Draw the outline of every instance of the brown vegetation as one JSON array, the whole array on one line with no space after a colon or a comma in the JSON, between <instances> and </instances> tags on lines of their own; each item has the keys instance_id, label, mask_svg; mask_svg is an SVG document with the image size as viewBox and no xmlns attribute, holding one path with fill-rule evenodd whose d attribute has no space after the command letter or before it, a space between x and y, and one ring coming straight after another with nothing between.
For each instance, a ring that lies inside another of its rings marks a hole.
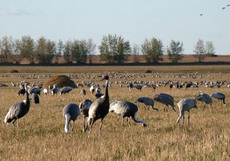
<instances>
[{"instance_id":1,"label":"brown vegetation","mask_svg":"<svg viewBox=\"0 0 230 161\"><path fill-rule=\"evenodd\" d=\"M210 56L205 58L203 62L230 62L230 55L221 55L214 57L215 56ZM137 56L135 56L131 55L127 57L127 59L123 62L126 63L146 63L145 57L141 55ZM179 62L180 63L193 63L198 62L194 55L183 55L182 61L181 59ZM91 55L91 64L96 64L105 63L105 62L100 60L100 56L98 55ZM55 63L61 64L66 63L64 59L64 57L60 56L56 57L55 56L52 62ZM171 63L171 61L169 60L167 55L163 55L163 61L160 61L160 63ZM27 64L31 63L26 59L23 59L21 63L22 64ZM87 60L87 63L89 63L89 60ZM39 62L34 62L37 63ZM75 63L77 62L72 62Z\"/></svg>"},{"instance_id":2,"label":"brown vegetation","mask_svg":"<svg viewBox=\"0 0 230 161\"><path fill-rule=\"evenodd\" d=\"M71 80L68 76L64 75L56 75L58 76L54 76L45 82L44 87L44 88L48 88L50 86L55 84L60 88L64 87L65 86L69 86L75 88L76 88L76 86L74 82L74 81Z\"/></svg>"},{"instance_id":3,"label":"brown vegetation","mask_svg":"<svg viewBox=\"0 0 230 161\"><path fill-rule=\"evenodd\" d=\"M193 66L193 68L184 66L174 66L169 69L166 67L147 67L86 67L82 68L78 67L19 67L20 73L3 73L3 71L11 70L11 67L0 68L0 79L1 83L6 83L10 87L0 87L0 160L28 161L33 160L139 160L182 160L230 160L230 118L229 90L226 86L219 88L206 88L203 86L199 88L181 89L177 89L171 90L167 87L158 88L154 91L145 87L142 92L135 90L129 93L127 88L121 88L114 83L109 89L110 101L117 100L125 100L134 102L137 97L144 96L152 97L157 93L163 92L173 95L176 103L183 98L193 98L196 91L202 91L209 94L219 91L226 94L227 107L222 106L214 99L214 107L203 109L204 104L198 103L198 109L191 109L191 127L187 123L187 113L185 113L185 124L182 120L180 125L176 124L176 120L180 113L170 110L167 112L163 112L163 105L158 103L155 104L161 111L145 110L144 105L139 104L138 118L148 123L146 128L131 121L130 127L125 121L122 126L122 120L115 115L110 113L104 120L104 124L102 128L102 136L98 135L99 122L96 122L90 135L82 133L83 125L83 119L81 116L76 120L75 129L71 134L64 134L64 120L62 114L63 107L68 103L73 102L79 104L82 100L87 98L92 100L96 99L87 91L87 96L79 95L81 88L74 90L65 96L57 97L47 96L41 95L39 105L31 104L31 108L28 114L19 121L19 127L15 127L3 124L3 120L6 113L11 105L24 99L24 96L17 96L17 92L19 88L10 86L11 81L19 82L27 78L22 76L45 74L42 71L46 73L73 73L78 74L78 78L72 80L78 83L82 81L95 81L100 84L105 84L98 80L93 80L82 77L84 72L95 72L116 71L143 74L146 69L157 70L160 77L151 77L157 73L146 74L148 77L138 78L135 80L162 81L166 80L199 81L225 81L230 82L229 66ZM188 72L200 75L195 78L173 77L167 77L179 72ZM40 79L28 79L25 81L45 81L45 77ZM130 78L125 81L131 81L134 79ZM208 72L213 69L215 72Z\"/></svg>"}]
</instances>

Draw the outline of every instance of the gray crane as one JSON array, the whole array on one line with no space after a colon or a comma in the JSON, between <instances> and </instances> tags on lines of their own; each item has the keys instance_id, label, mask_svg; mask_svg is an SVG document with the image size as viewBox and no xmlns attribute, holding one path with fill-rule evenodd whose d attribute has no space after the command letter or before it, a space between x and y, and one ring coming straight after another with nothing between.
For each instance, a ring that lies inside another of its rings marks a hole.
<instances>
[{"instance_id":1,"label":"gray crane","mask_svg":"<svg viewBox=\"0 0 230 161\"><path fill-rule=\"evenodd\" d=\"M71 119L74 123L75 121L80 114L80 110L78 105L73 103L71 103L66 105L65 105L63 109L63 116L65 119L65 124L64 131L67 133L69 133L69 126ZM72 129L73 131L73 127L72 125Z\"/></svg>"},{"instance_id":2,"label":"gray crane","mask_svg":"<svg viewBox=\"0 0 230 161\"><path fill-rule=\"evenodd\" d=\"M191 99L188 98L180 100L178 104L177 103L180 113L180 114L176 122L179 123L180 120L183 116L183 123L184 121L184 112L187 111L188 113L188 123L190 126L190 111L192 108L196 108L197 107L196 105L197 103L195 99Z\"/></svg>"},{"instance_id":3,"label":"gray crane","mask_svg":"<svg viewBox=\"0 0 230 161\"><path fill-rule=\"evenodd\" d=\"M88 115L89 111L89 109L92 103L92 101L88 99L83 100L82 102L80 102L79 106L80 110L83 115L83 116L84 130L86 126L85 125L85 118L88 117L89 113Z\"/></svg>"},{"instance_id":4,"label":"gray crane","mask_svg":"<svg viewBox=\"0 0 230 161\"><path fill-rule=\"evenodd\" d=\"M156 94L154 97L154 101L155 101L159 102L167 106L168 108L169 104L176 113L174 102L174 99L171 95L163 93L159 93L160 94ZM166 107L165 109L164 107L164 111L167 111Z\"/></svg>"},{"instance_id":5,"label":"gray crane","mask_svg":"<svg viewBox=\"0 0 230 161\"><path fill-rule=\"evenodd\" d=\"M86 95L86 90L85 89L81 89L80 94L81 95Z\"/></svg>"},{"instance_id":6,"label":"gray crane","mask_svg":"<svg viewBox=\"0 0 230 161\"><path fill-rule=\"evenodd\" d=\"M138 98L137 98L136 102L142 103L146 105L147 106L151 106L153 110L157 110L158 112L158 108L155 108L154 105L154 100L148 97L140 97Z\"/></svg>"},{"instance_id":7,"label":"gray crane","mask_svg":"<svg viewBox=\"0 0 230 161\"><path fill-rule=\"evenodd\" d=\"M58 88L57 84L54 84L52 89L51 90L51 95L53 96L59 92L59 88Z\"/></svg>"},{"instance_id":8,"label":"gray crane","mask_svg":"<svg viewBox=\"0 0 230 161\"><path fill-rule=\"evenodd\" d=\"M17 125L18 125L18 121L17 120L21 118L27 114L30 108L30 103L29 94L30 93L26 92L26 100L25 100L21 102L19 102L11 106L8 112L5 117L4 122L4 123L8 123L7 124L12 122L14 125L15 121L17 121Z\"/></svg>"},{"instance_id":9,"label":"gray crane","mask_svg":"<svg viewBox=\"0 0 230 161\"><path fill-rule=\"evenodd\" d=\"M211 93L210 97L215 98L219 100L222 100L224 102L222 103L226 105L225 99L225 95L223 93L217 92L212 94Z\"/></svg>"},{"instance_id":10,"label":"gray crane","mask_svg":"<svg viewBox=\"0 0 230 161\"><path fill-rule=\"evenodd\" d=\"M60 95L62 95L68 93L74 89L73 87L67 86L60 89Z\"/></svg>"},{"instance_id":11,"label":"gray crane","mask_svg":"<svg viewBox=\"0 0 230 161\"><path fill-rule=\"evenodd\" d=\"M200 91L201 92L199 92L195 95L195 99L199 101L200 101L205 104L210 104L208 105L212 104L212 98L207 94Z\"/></svg>"},{"instance_id":12,"label":"gray crane","mask_svg":"<svg viewBox=\"0 0 230 161\"><path fill-rule=\"evenodd\" d=\"M31 97L34 102L34 104L39 104L40 102L39 95L35 93L32 93Z\"/></svg>"},{"instance_id":13,"label":"gray crane","mask_svg":"<svg viewBox=\"0 0 230 161\"><path fill-rule=\"evenodd\" d=\"M144 121L140 120L139 121L136 117L136 114L138 110L138 106L133 103L126 101L115 101L111 103L110 106L109 112L113 112L120 116L125 117L131 117L133 120L134 121L138 123L141 123L143 127L146 127L147 125Z\"/></svg>"},{"instance_id":14,"label":"gray crane","mask_svg":"<svg viewBox=\"0 0 230 161\"><path fill-rule=\"evenodd\" d=\"M92 126L96 120L101 119L101 121L99 129L99 134L101 134L101 130L104 118L108 113L109 111L109 97L108 88L109 76L107 75L106 74L102 80L106 80L105 86L106 84L105 93L104 97L101 97L95 100L91 105L89 111L89 116L87 122L87 124L84 130L85 132L88 128L92 129Z\"/></svg>"}]
</instances>

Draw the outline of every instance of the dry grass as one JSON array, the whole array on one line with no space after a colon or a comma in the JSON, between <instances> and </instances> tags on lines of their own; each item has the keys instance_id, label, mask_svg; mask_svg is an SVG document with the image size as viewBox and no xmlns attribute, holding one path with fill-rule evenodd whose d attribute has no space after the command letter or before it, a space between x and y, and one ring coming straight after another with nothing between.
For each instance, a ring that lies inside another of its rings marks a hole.
<instances>
[{"instance_id":1,"label":"dry grass","mask_svg":"<svg viewBox=\"0 0 230 161\"><path fill-rule=\"evenodd\" d=\"M143 105L139 104L138 118L148 123L148 127L144 128L140 124L136 124L131 121L131 127L127 124L121 125L122 120L117 118L114 114L110 114L105 118L102 130L102 136L98 136L99 121L96 123L91 134L85 134L81 132L83 125L82 116L76 121L74 133L64 134L64 120L62 116L62 109L65 104L72 102L78 103L84 99L88 98L92 100L95 98L88 93L86 96L80 96L79 93L81 88L77 89L62 97L41 96L41 104L37 105L32 104L29 113L19 121L19 127L14 127L0 123L0 160L24 160L108 160L199 160L230 160L230 119L229 88L223 87L210 89L202 87L198 89L192 88L193 89L170 90L165 87L158 88L154 91L150 89L146 89L142 92L135 91L129 93L127 88L121 88L114 84L109 90L110 96L110 101L117 100L125 100L134 102L137 97L142 96L152 97L155 93L164 92L173 95L176 103L183 98L193 97L196 92L200 90L210 94L218 91L226 94L228 105L224 108L214 100L214 108L209 108L203 109L203 105L199 103L198 109L191 109L191 126L187 126L187 112L185 122L181 122L180 125L174 123L179 115L170 109L169 112L163 112L163 106L157 102L155 106L160 108L159 112L151 110L145 110ZM8 87L0 88L0 122L3 122L4 117L9 108L12 104L22 100L24 96L17 96L18 87ZM160 78L150 77L140 78L140 80L190 80L194 81L205 80L223 80L230 81L230 73L209 73L203 72L199 77L193 78L166 77L172 73L160 73ZM24 78L18 77L18 74L11 74L15 77L5 77L6 74L0 74L0 81L6 83L13 81L20 81ZM32 71L44 71L37 67L29 69ZM86 66L82 70L78 70L80 76L86 70ZM135 67L132 67L126 70L137 72ZM86 79L81 78L73 80L79 82ZM48 73L60 70L52 68ZM172 71L176 72L176 67L173 67ZM27 81L34 81L32 78ZM114 67L115 71L119 67ZM223 72L227 68L223 67ZM120 66L119 70L124 68ZM114 68L110 67L109 71ZM195 66L194 69L199 68ZM97 81L101 84L104 83ZM22 73L26 75L30 74ZM71 71L64 69L69 72Z\"/></svg>"}]
</instances>

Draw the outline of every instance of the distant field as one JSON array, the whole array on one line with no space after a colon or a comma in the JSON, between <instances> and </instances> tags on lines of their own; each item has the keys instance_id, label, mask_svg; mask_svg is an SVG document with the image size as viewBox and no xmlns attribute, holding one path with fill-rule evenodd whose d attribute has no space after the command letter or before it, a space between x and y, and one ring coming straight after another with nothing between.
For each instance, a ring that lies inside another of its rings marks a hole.
<instances>
[{"instance_id":1,"label":"distant field","mask_svg":"<svg viewBox=\"0 0 230 161\"><path fill-rule=\"evenodd\" d=\"M90 72L94 73L105 72L123 72L121 73L127 72L142 73L146 71L147 70L151 70L154 72L192 72L196 71L203 72L229 72L230 70L230 65L181 65L177 66L0 66L0 73L9 73L14 69L18 70L20 74L21 73L81 73Z\"/></svg>"},{"instance_id":2,"label":"distant field","mask_svg":"<svg viewBox=\"0 0 230 161\"><path fill-rule=\"evenodd\" d=\"M105 83L99 79L87 77L109 72L120 72L121 77L117 77L110 80L111 82L118 81L165 81L170 80L183 82L188 81L196 82L203 81L221 81L230 82L230 66L224 65L216 66L107 66L45 67L0 66L0 83L5 83L9 87L0 87L0 161L12 161L50 160L54 161L73 160L85 160L106 161L115 160L146 161L150 160L165 161L180 160L178 161L211 160L220 160L226 161L230 160L230 97L229 89L225 84L220 88L206 88L203 84L200 88L178 89L174 88L170 90L168 86L164 87L159 87L155 90L146 87L142 92L135 90L129 92L127 87L121 88L118 84L114 83L109 88L110 102L117 100L124 100L134 102L140 96L152 97L157 93L167 93L173 96L176 104L183 98L193 98L198 91L202 91L209 94L216 92L223 92L226 96L227 106L222 106L217 100L213 100L213 107L204 108L203 103L198 103L198 109L191 109L191 127L187 123L187 111L185 114L185 122L181 121L180 125L176 124L176 120L180 112L174 112L170 107L168 112L163 111L164 105L155 102L155 106L161 110L157 112L150 109L145 110L144 105L138 103L139 110L137 115L138 119L143 120L149 125L145 128L131 120L131 126L125 121L122 126L122 119L111 113L105 118L101 136L98 135L99 121L96 122L91 133L82 134L83 120L82 116L77 119L75 123L75 130L69 134L64 134L64 120L62 114L62 110L65 105L71 102L79 104L84 99L88 99L95 100L95 97L89 93L89 88L85 87L87 94L86 96L79 95L81 87L63 96L45 96L42 94L40 98L41 103L37 105L32 104L29 112L26 116L19 120L19 128L4 124L3 120L10 106L15 103L23 100L26 97L17 95L18 87L12 87L10 82L18 82L25 80L33 83L44 82L48 79L41 76L51 74L68 74L76 76L72 78L76 83L95 81L101 85ZM145 74L144 71L149 69L156 73ZM16 69L21 73L9 73L12 69ZM101 92L105 93L103 87ZM131 76L126 78L124 76Z\"/></svg>"}]
</instances>

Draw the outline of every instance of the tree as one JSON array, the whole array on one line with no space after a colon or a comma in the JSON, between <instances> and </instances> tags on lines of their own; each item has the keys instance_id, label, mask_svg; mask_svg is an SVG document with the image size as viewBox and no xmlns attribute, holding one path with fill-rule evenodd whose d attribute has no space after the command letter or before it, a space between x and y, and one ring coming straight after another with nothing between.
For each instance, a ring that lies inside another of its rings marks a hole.
<instances>
[{"instance_id":1,"label":"tree","mask_svg":"<svg viewBox=\"0 0 230 161\"><path fill-rule=\"evenodd\" d=\"M76 40L72 43L71 50L71 55L73 59L74 60L78 62L76 63L86 63L88 50L86 41L84 40Z\"/></svg>"},{"instance_id":2,"label":"tree","mask_svg":"<svg viewBox=\"0 0 230 161\"><path fill-rule=\"evenodd\" d=\"M134 63L138 63L139 61L138 57L140 54L140 47L136 44L134 44L132 50L132 54L134 58L133 57Z\"/></svg>"},{"instance_id":3,"label":"tree","mask_svg":"<svg viewBox=\"0 0 230 161\"><path fill-rule=\"evenodd\" d=\"M207 41L205 47L205 52L207 56L211 56L215 55L215 48L212 41Z\"/></svg>"},{"instance_id":4,"label":"tree","mask_svg":"<svg viewBox=\"0 0 230 161\"><path fill-rule=\"evenodd\" d=\"M199 39L195 46L194 52L195 54L195 56L198 60L198 62L202 62L206 56L206 54L203 40Z\"/></svg>"},{"instance_id":5,"label":"tree","mask_svg":"<svg viewBox=\"0 0 230 161\"><path fill-rule=\"evenodd\" d=\"M96 44L94 44L92 39L89 39L87 42L88 56L89 64L93 63L92 62L92 56L95 52Z\"/></svg>"},{"instance_id":6,"label":"tree","mask_svg":"<svg viewBox=\"0 0 230 161\"><path fill-rule=\"evenodd\" d=\"M46 63L47 46L46 42L47 40L43 37L42 37L37 40L35 52L37 60L41 63Z\"/></svg>"},{"instance_id":7,"label":"tree","mask_svg":"<svg viewBox=\"0 0 230 161\"><path fill-rule=\"evenodd\" d=\"M163 60L163 58L161 57L163 54L163 45L161 41L161 40L154 38L153 38L150 40L146 39L142 45L141 46L143 54L144 55L147 62L150 63L158 63L158 62Z\"/></svg>"},{"instance_id":8,"label":"tree","mask_svg":"<svg viewBox=\"0 0 230 161\"><path fill-rule=\"evenodd\" d=\"M183 43L182 43L178 41L177 42L173 40L170 42L170 46L167 48L167 52L168 56L172 63L176 63L184 57L181 55L183 51Z\"/></svg>"},{"instance_id":9,"label":"tree","mask_svg":"<svg viewBox=\"0 0 230 161\"><path fill-rule=\"evenodd\" d=\"M27 58L30 62L31 63L33 64L34 62L35 57L34 59L35 53L34 55L35 45L34 41L31 37L27 36L24 36L20 39L22 40L18 40L17 45L19 49L18 49L22 58Z\"/></svg>"},{"instance_id":10,"label":"tree","mask_svg":"<svg viewBox=\"0 0 230 161\"><path fill-rule=\"evenodd\" d=\"M55 54L55 63L58 63L58 60L61 55L63 55L64 51L64 46L63 41L59 40L57 44L56 45L56 50L57 52Z\"/></svg>"},{"instance_id":11,"label":"tree","mask_svg":"<svg viewBox=\"0 0 230 161\"><path fill-rule=\"evenodd\" d=\"M63 52L64 58L67 64L68 63L72 63L71 51L72 45L71 41L67 41L64 46L64 51Z\"/></svg>"},{"instance_id":12,"label":"tree","mask_svg":"<svg viewBox=\"0 0 230 161\"><path fill-rule=\"evenodd\" d=\"M0 58L1 62L3 62L7 63L12 62L12 61L14 57L14 42L12 38L10 37L5 36L5 37L2 38L2 40L0 40Z\"/></svg>"},{"instance_id":13,"label":"tree","mask_svg":"<svg viewBox=\"0 0 230 161\"><path fill-rule=\"evenodd\" d=\"M107 62L108 63L123 63L123 62L128 54L129 54L131 50L130 51L130 46L129 41L124 41L124 40L120 35L118 38L115 34L114 36L109 34L108 36L104 36L102 40L101 44L99 47L101 60L103 60Z\"/></svg>"}]
</instances>

